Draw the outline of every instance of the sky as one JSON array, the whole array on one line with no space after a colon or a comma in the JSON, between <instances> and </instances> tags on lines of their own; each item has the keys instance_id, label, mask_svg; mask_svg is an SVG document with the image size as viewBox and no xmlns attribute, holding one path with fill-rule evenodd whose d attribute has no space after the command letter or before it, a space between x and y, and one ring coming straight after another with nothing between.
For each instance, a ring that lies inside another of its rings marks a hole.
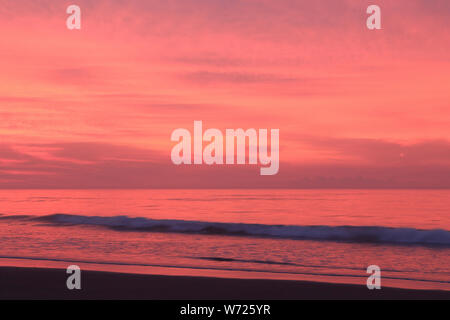
<instances>
[{"instance_id":1,"label":"sky","mask_svg":"<svg viewBox=\"0 0 450 320\"><path fill-rule=\"evenodd\" d=\"M450 188L450 1L400 0L396 1L330 0L309 1L291 0L163 0L78 0L73 2L56 0L0 0L0 188L422 188ZM255 128L280 129L280 169L276 176L259 176L260 165L175 166L170 158L172 148L171 133L178 128L193 130L193 120L203 120L203 128ZM372 3L381 7L382 30L368 30L366 9ZM81 30L68 30L66 8L73 3L81 7Z\"/></svg>"}]
</instances>

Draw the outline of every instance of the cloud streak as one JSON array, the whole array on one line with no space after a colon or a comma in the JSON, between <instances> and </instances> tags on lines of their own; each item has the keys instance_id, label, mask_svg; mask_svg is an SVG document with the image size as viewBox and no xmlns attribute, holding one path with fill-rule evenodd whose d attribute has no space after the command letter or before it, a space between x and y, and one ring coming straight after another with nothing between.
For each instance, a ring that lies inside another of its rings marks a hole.
<instances>
[{"instance_id":1,"label":"cloud streak","mask_svg":"<svg viewBox=\"0 0 450 320\"><path fill-rule=\"evenodd\" d=\"M80 0L76 3L82 8L82 31L69 31L65 26L67 1L51 0L17 0L4 2L0 7L0 140L1 187L228 187L232 186L265 187L437 187L448 186L450 109L449 76L450 31L447 27L450 14L448 1L401 0L395 1L380 0L383 30L372 32L365 27L367 0L350 1L254 0L97 1ZM170 134L176 128L191 128L194 120L202 120L207 128L280 128L281 168L278 176L265 180L253 177L253 168L175 167L168 161L171 149Z\"/></svg>"},{"instance_id":2,"label":"cloud streak","mask_svg":"<svg viewBox=\"0 0 450 320\"><path fill-rule=\"evenodd\" d=\"M0 172L1 188L450 188L450 143L443 141L431 141L409 146L380 141L361 140L357 144L355 141L315 140L314 148L327 149L329 153L344 157L344 161L329 161L298 164L294 163L281 163L279 175L271 177L261 177L258 173L259 167L250 165L238 166L174 166L168 157L155 151L109 144L91 143L79 143L40 145L8 146L3 145L0 149ZM401 157L398 152L403 152Z\"/></svg>"}]
</instances>

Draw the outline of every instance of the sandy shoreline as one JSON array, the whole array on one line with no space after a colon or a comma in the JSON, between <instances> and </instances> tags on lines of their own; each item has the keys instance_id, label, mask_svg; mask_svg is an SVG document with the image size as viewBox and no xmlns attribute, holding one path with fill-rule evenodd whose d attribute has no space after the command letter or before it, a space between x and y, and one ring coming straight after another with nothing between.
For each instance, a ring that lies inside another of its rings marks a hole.
<instances>
[{"instance_id":1,"label":"sandy shoreline","mask_svg":"<svg viewBox=\"0 0 450 320\"><path fill-rule=\"evenodd\" d=\"M65 269L44 269L32 268L0 267L0 299L208 299L354 299L450 299L450 292L444 291L413 290L390 288L383 288L379 290L369 290L364 286L308 282L304 281L233 279L198 277L130 274L92 271L82 271L82 290L67 290L66 285L67 274Z\"/></svg>"}]
</instances>

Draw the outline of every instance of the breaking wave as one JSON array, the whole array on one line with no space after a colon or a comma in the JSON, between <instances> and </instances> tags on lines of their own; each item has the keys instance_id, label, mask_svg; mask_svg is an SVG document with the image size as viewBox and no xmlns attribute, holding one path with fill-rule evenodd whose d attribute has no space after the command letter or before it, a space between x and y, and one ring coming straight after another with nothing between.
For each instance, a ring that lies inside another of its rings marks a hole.
<instances>
[{"instance_id":1,"label":"breaking wave","mask_svg":"<svg viewBox=\"0 0 450 320\"><path fill-rule=\"evenodd\" d=\"M377 226L313 226L279 225L211 222L179 220L161 220L138 217L120 216L103 217L66 214L54 214L39 217L27 218L23 216L26 220L43 221L56 225L78 225L99 226L121 231L159 232L168 233L208 234L213 235L262 237L301 240L320 240L356 242L427 245L450 246L450 231L440 229L428 230L409 228L397 228Z\"/></svg>"}]
</instances>

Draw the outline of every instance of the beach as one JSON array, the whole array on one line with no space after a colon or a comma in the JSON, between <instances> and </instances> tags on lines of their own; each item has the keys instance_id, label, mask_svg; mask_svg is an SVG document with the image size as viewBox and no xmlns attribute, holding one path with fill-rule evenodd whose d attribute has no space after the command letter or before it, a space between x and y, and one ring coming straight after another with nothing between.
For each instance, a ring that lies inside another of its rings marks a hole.
<instances>
[{"instance_id":1,"label":"beach","mask_svg":"<svg viewBox=\"0 0 450 320\"><path fill-rule=\"evenodd\" d=\"M65 269L0 267L0 299L160 299L195 300L238 299L259 300L335 299L450 299L450 291L426 290L414 290L391 288L383 288L379 290L368 290L366 286L299 281L244 279L233 279L202 277L170 276L133 274L91 271L82 271L82 279L81 290L68 290L66 286L66 280L68 276Z\"/></svg>"},{"instance_id":2,"label":"beach","mask_svg":"<svg viewBox=\"0 0 450 320\"><path fill-rule=\"evenodd\" d=\"M280 0L229 1L83 0L73 4L59 0L9 0L0 5L0 48L0 264L0 299L144 299L147 317L156 317L150 305L178 303L170 300L294 300L289 318L306 315L297 302L301 299L450 299L450 60L450 1L332 1ZM72 268L76 289L66 284ZM194 314L178 312L181 319ZM128 317L134 308L125 308Z\"/></svg>"},{"instance_id":3,"label":"beach","mask_svg":"<svg viewBox=\"0 0 450 320\"><path fill-rule=\"evenodd\" d=\"M342 288L334 283L362 286L364 291L355 290L354 297L366 294L367 267L375 265L380 268L383 287L423 290L450 291L450 217L448 213L450 191L377 190L102 190L2 190L0 194L0 265L6 267L63 269L75 263L84 271L114 272L124 274L133 274L242 279L284 280L291 284L306 281L317 283L330 283L329 288ZM262 293L267 298L290 298L305 297L302 289L268 295L268 290L253 289L245 297L257 299ZM209 281L194 285L206 287L200 291L207 299L216 293L207 289ZM217 296L234 298L234 290L243 295L246 291L237 286L238 290L230 289L229 293ZM315 297L321 297L329 290L319 290ZM123 282L123 288L140 287ZM188 291L180 297L189 297ZM11 279L22 277L12 274ZM135 279L139 276L126 276Z\"/></svg>"}]
</instances>

